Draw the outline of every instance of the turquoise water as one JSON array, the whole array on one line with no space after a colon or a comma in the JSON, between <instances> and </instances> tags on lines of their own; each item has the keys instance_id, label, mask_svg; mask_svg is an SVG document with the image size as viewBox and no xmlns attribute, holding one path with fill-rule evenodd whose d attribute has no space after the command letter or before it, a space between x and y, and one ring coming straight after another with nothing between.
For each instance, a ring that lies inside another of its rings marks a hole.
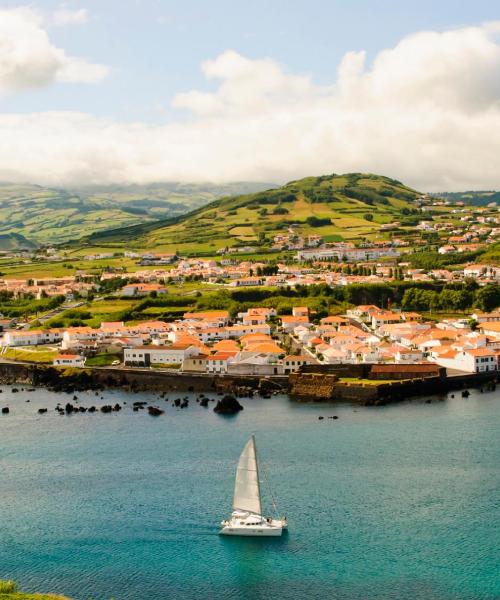
<instances>
[{"instance_id":1,"label":"turquoise water","mask_svg":"<svg viewBox=\"0 0 500 600\"><path fill-rule=\"evenodd\" d=\"M423 401L378 408L292 404L286 397L244 400L245 410L233 418L221 417L191 401L189 408L181 411L158 399L155 404L165 405L166 415L156 418L130 410L132 401L152 398L148 395L106 391L104 402L129 402L122 413L60 416L51 409L71 397L44 392L14 394L4 386L0 406L10 405L11 415L0 417L0 578L15 578L25 590L62 592L77 600L208 599L303 599L491 600L500 598L500 394L496 392L444 399L427 404ZM289 520L290 534L277 540L223 538L217 535L219 521L230 513L234 471L239 452L251 432L256 432L259 453L273 482L273 490ZM79 394L81 404L90 405L97 400L94 395ZM47 415L36 414L41 405L50 409ZM337 421L317 417L338 414Z\"/></svg>"}]
</instances>

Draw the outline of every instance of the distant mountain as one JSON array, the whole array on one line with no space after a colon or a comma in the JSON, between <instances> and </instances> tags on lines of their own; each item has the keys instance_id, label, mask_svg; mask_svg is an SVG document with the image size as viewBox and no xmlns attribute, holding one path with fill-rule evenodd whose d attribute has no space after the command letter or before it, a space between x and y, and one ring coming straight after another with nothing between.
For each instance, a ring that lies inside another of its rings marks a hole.
<instances>
[{"instance_id":1,"label":"distant mountain","mask_svg":"<svg viewBox=\"0 0 500 600\"><path fill-rule=\"evenodd\" d=\"M129 245L139 248L162 248L172 250L209 252L225 246L265 244L270 245L274 236L280 232L286 234L293 228L306 235L317 234L327 241L354 239L377 232L382 224L403 219L418 211L414 202L420 193L391 178L372 174L350 173L351 174L310 177L288 183L281 187L253 193L222 198L182 216L156 223L150 223L94 234L86 239L87 243L119 246L126 240Z\"/></svg>"},{"instance_id":2,"label":"distant mountain","mask_svg":"<svg viewBox=\"0 0 500 600\"><path fill-rule=\"evenodd\" d=\"M247 182L223 184L186 184L173 182L144 185L117 186L84 186L70 189L50 188L34 185L0 183L0 235L19 234L33 244L54 244L76 240L91 233L178 216L224 196L241 193L250 193L270 187L272 184Z\"/></svg>"},{"instance_id":3,"label":"distant mountain","mask_svg":"<svg viewBox=\"0 0 500 600\"><path fill-rule=\"evenodd\" d=\"M23 236L19 234L13 233L8 234L0 234L0 251L9 251L28 250L32 250L37 248L37 244L27 239Z\"/></svg>"},{"instance_id":4,"label":"distant mountain","mask_svg":"<svg viewBox=\"0 0 500 600\"><path fill-rule=\"evenodd\" d=\"M500 205L500 191L467 191L463 192L443 192L430 194L436 198L441 198L450 201L451 203L462 202L468 205L477 206L486 206L494 201Z\"/></svg>"}]
</instances>

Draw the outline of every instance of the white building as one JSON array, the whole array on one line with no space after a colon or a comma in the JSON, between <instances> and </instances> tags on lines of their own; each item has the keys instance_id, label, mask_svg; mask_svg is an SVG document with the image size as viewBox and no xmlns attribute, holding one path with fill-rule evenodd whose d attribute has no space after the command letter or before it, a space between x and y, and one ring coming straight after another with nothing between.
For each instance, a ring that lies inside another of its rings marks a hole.
<instances>
[{"instance_id":1,"label":"white building","mask_svg":"<svg viewBox=\"0 0 500 600\"><path fill-rule=\"evenodd\" d=\"M53 359L53 365L56 366L74 367L83 368L85 365L85 357L80 355L72 354L60 354Z\"/></svg>"},{"instance_id":2,"label":"white building","mask_svg":"<svg viewBox=\"0 0 500 600\"><path fill-rule=\"evenodd\" d=\"M193 345L175 344L169 346L159 346L155 345L134 347L124 349L124 364L130 366L143 366L147 367L156 364L182 364L184 359L196 356L200 353L199 348Z\"/></svg>"},{"instance_id":3,"label":"white building","mask_svg":"<svg viewBox=\"0 0 500 600\"><path fill-rule=\"evenodd\" d=\"M441 366L466 372L473 373L492 372L498 370L498 352L485 348L475 348L456 352L452 351L436 357L436 362Z\"/></svg>"},{"instance_id":4,"label":"white building","mask_svg":"<svg viewBox=\"0 0 500 600\"><path fill-rule=\"evenodd\" d=\"M62 340L62 332L57 329L52 329L48 330L33 330L23 331L11 330L6 332L3 337L1 344L4 346L14 347L23 346L33 346L46 344L57 343Z\"/></svg>"}]
</instances>

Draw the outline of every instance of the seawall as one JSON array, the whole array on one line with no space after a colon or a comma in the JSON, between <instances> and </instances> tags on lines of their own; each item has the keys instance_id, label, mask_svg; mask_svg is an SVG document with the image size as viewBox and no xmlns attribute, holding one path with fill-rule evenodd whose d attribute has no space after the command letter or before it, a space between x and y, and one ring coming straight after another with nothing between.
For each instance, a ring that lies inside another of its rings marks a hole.
<instances>
[{"instance_id":1,"label":"seawall","mask_svg":"<svg viewBox=\"0 0 500 600\"><path fill-rule=\"evenodd\" d=\"M288 392L288 377L236 376L229 375L178 373L173 372L126 368L90 368L80 369L9 363L0 363L0 384L15 384L41 386L60 390L73 389L77 390L116 387L140 391L160 391L229 392L243 395L252 391L259 391L263 393Z\"/></svg>"}]
</instances>

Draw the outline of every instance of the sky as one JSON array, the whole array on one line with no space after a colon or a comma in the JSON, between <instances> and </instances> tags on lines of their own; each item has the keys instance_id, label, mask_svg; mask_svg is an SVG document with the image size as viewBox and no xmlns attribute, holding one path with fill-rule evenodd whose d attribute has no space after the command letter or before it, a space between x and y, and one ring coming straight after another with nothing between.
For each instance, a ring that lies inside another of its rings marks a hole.
<instances>
[{"instance_id":1,"label":"sky","mask_svg":"<svg viewBox=\"0 0 500 600\"><path fill-rule=\"evenodd\" d=\"M500 188L500 7L490 0L463 1L323 0L183 1L157 0L35 1L27 3L0 0L0 180L59 186L87 183L146 183L154 181L217 182L251 180L281 183L304 176L359 171L386 174L424 191Z\"/></svg>"}]
</instances>

